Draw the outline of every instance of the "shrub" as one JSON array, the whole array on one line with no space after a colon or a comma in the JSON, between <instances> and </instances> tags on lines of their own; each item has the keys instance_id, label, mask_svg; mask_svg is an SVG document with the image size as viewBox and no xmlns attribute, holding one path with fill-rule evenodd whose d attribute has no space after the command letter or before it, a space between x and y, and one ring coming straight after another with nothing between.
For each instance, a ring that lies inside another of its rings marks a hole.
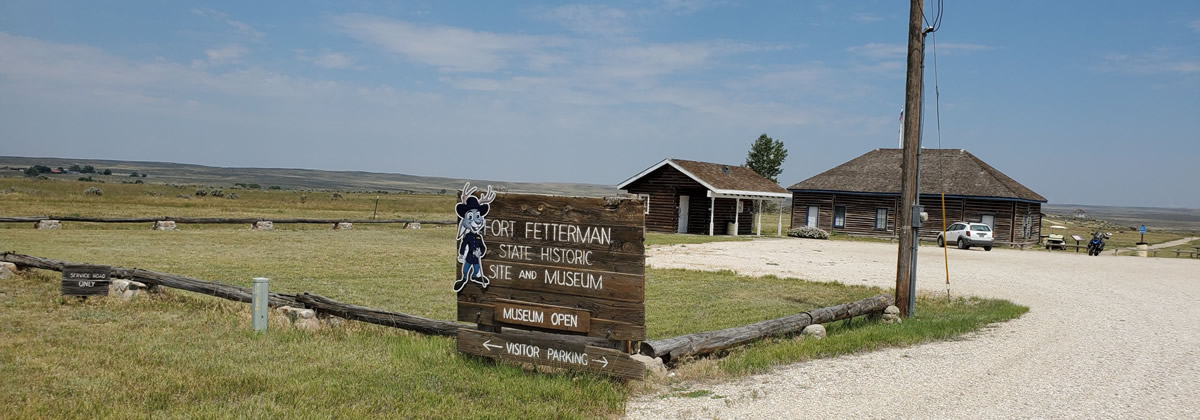
<instances>
[{"instance_id":1,"label":"shrub","mask_svg":"<svg viewBox=\"0 0 1200 420\"><path fill-rule=\"evenodd\" d=\"M178 193L177 198L188 199L192 198L191 197L190 195L184 194L179 194Z\"/></svg>"},{"instance_id":2,"label":"shrub","mask_svg":"<svg viewBox=\"0 0 1200 420\"><path fill-rule=\"evenodd\" d=\"M79 176L78 181L89 182L93 181L93 180L90 176L88 177L80 177Z\"/></svg>"},{"instance_id":3,"label":"shrub","mask_svg":"<svg viewBox=\"0 0 1200 420\"><path fill-rule=\"evenodd\" d=\"M803 226L805 227L792 228L787 231L787 235L793 237L817 239L829 239L829 233L821 229L815 227Z\"/></svg>"},{"instance_id":4,"label":"shrub","mask_svg":"<svg viewBox=\"0 0 1200 420\"><path fill-rule=\"evenodd\" d=\"M238 194L235 192L230 192L226 197L226 198L231 199L238 199L240 198Z\"/></svg>"},{"instance_id":5,"label":"shrub","mask_svg":"<svg viewBox=\"0 0 1200 420\"><path fill-rule=\"evenodd\" d=\"M94 187L90 187L84 191L84 195L89 195L102 196L103 192L101 189Z\"/></svg>"},{"instance_id":6,"label":"shrub","mask_svg":"<svg viewBox=\"0 0 1200 420\"><path fill-rule=\"evenodd\" d=\"M111 169L106 169L103 171L103 175L112 175L112 173Z\"/></svg>"},{"instance_id":7,"label":"shrub","mask_svg":"<svg viewBox=\"0 0 1200 420\"><path fill-rule=\"evenodd\" d=\"M339 192L334 192L333 194L332 192L331 198L336 200L337 199L341 199L343 198L342 194L338 193Z\"/></svg>"},{"instance_id":8,"label":"shrub","mask_svg":"<svg viewBox=\"0 0 1200 420\"><path fill-rule=\"evenodd\" d=\"M268 188L270 190L281 190L281 187L277 185L273 185Z\"/></svg>"},{"instance_id":9,"label":"shrub","mask_svg":"<svg viewBox=\"0 0 1200 420\"><path fill-rule=\"evenodd\" d=\"M215 197L222 197L226 194L220 189L216 189L209 192L209 195Z\"/></svg>"},{"instance_id":10,"label":"shrub","mask_svg":"<svg viewBox=\"0 0 1200 420\"><path fill-rule=\"evenodd\" d=\"M138 177L139 175L137 171L133 171L127 176L132 177Z\"/></svg>"},{"instance_id":11,"label":"shrub","mask_svg":"<svg viewBox=\"0 0 1200 420\"><path fill-rule=\"evenodd\" d=\"M196 190L195 195L195 196L202 197L207 195L209 193L208 192L202 189Z\"/></svg>"}]
</instances>

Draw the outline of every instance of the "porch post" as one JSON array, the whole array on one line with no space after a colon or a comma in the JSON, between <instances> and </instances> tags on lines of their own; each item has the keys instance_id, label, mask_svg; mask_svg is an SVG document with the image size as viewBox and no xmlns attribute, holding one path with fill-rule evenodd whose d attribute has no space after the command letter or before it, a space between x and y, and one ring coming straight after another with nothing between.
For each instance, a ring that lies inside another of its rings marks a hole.
<instances>
[{"instance_id":1,"label":"porch post","mask_svg":"<svg viewBox=\"0 0 1200 420\"><path fill-rule=\"evenodd\" d=\"M711 197L710 206L710 215L709 232L709 236L714 236L714 228L715 206L715 197Z\"/></svg>"},{"instance_id":2,"label":"porch post","mask_svg":"<svg viewBox=\"0 0 1200 420\"><path fill-rule=\"evenodd\" d=\"M757 207L755 214L755 218L757 219L757 228L756 235L761 237L762 213L762 201L760 198L759 200L755 200Z\"/></svg>"},{"instance_id":3,"label":"porch post","mask_svg":"<svg viewBox=\"0 0 1200 420\"><path fill-rule=\"evenodd\" d=\"M729 235L734 236L738 236L740 232L740 212L737 211L740 204L740 198L735 199L735 206L734 208L735 212L734 217L735 215L734 231Z\"/></svg>"},{"instance_id":4,"label":"porch post","mask_svg":"<svg viewBox=\"0 0 1200 420\"><path fill-rule=\"evenodd\" d=\"M781 200L779 206L779 219L777 229L777 236L782 236L782 215L783 215L782 211L784 203L784 200Z\"/></svg>"}]
</instances>

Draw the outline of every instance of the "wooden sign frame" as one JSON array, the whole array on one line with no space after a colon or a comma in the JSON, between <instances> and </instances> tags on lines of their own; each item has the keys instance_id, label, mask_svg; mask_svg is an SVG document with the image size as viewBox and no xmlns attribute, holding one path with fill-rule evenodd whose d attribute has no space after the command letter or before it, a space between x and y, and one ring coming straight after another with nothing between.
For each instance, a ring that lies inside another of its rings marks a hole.
<instances>
[{"instance_id":1,"label":"wooden sign frame","mask_svg":"<svg viewBox=\"0 0 1200 420\"><path fill-rule=\"evenodd\" d=\"M463 190L456 210L460 218L456 246L458 257L455 286L458 298L458 320L477 324L481 331L491 334L478 341L480 332L459 332L460 351L487 357L608 373L614 372L601 362L601 368L585 363L557 363L554 358L541 358L505 351L481 344L490 340L513 342L528 339L504 335L502 329L511 328L565 335L582 335L609 340L611 347L626 350L576 348L564 341L522 343L544 349L553 349L589 355L632 352L632 342L645 340L645 301L644 206L640 199L572 197L528 194L497 194L491 191L477 196L469 184ZM463 345L464 337L475 341ZM613 376L632 377L624 372Z\"/></svg>"},{"instance_id":2,"label":"wooden sign frame","mask_svg":"<svg viewBox=\"0 0 1200 420\"><path fill-rule=\"evenodd\" d=\"M62 269L61 292L62 296L93 296L108 295L110 281L109 279L111 266L89 265L64 265Z\"/></svg>"}]
</instances>

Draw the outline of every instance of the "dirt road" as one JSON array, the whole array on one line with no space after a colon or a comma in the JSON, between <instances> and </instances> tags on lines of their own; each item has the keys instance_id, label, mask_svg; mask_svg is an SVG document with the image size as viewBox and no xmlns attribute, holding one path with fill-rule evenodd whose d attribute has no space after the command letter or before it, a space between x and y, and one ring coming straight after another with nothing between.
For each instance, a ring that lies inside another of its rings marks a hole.
<instances>
[{"instance_id":1,"label":"dirt road","mask_svg":"<svg viewBox=\"0 0 1200 420\"><path fill-rule=\"evenodd\" d=\"M1025 316L958 340L801 363L723 384L695 384L727 399L645 396L632 400L627 414L633 418L994 418L998 417L1109 418L1200 418L1200 260L1099 256L1063 252L1023 251L996 248L992 251L949 249L952 294L1005 298L1032 308ZM729 269L748 275L774 275L815 280L890 287L895 283L896 245L868 242L766 239L749 242L727 242L650 249L648 264L658 268ZM920 247L917 286L923 292L945 293L942 248Z\"/></svg>"}]
</instances>

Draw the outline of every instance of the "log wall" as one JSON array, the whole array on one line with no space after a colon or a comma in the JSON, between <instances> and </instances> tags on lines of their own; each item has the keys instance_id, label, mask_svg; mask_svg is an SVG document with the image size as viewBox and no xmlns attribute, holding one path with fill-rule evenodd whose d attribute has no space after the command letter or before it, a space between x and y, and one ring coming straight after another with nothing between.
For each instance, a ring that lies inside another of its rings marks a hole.
<instances>
[{"instance_id":1,"label":"log wall","mask_svg":"<svg viewBox=\"0 0 1200 420\"><path fill-rule=\"evenodd\" d=\"M647 231L670 232L677 232L679 209L679 196L684 195L689 196L688 223L686 232L693 234L708 234L710 217L709 210L713 203L706 188L688 176L666 164L624 188L630 194L649 194L649 212L646 216L646 227ZM736 213L736 200L720 198L716 200L713 217L714 235L724 235L729 234L726 223L733 221ZM739 222L739 234L748 235L754 232L752 226L754 204L754 200L743 200L743 212L737 215Z\"/></svg>"},{"instance_id":2,"label":"log wall","mask_svg":"<svg viewBox=\"0 0 1200 420\"><path fill-rule=\"evenodd\" d=\"M827 192L811 192L793 191L792 227L806 226L807 220L807 206L819 206L818 227L830 232L886 238L895 237L899 196L888 195L842 194ZM996 240L1001 243L1025 244L1037 242L1040 234L1041 214L1040 203L1029 203L1010 200L988 200L957 197L945 199L946 225L960 221L981 223L984 215L994 216L994 228ZM935 240L943 225L942 201L939 195L922 195L920 203L929 215L929 219L920 230L920 238L927 240ZM877 208L888 208L888 226L886 230L875 230L875 212ZM833 227L835 206L846 206L845 227ZM1028 230L1024 229L1024 218L1030 215L1030 226Z\"/></svg>"}]
</instances>

